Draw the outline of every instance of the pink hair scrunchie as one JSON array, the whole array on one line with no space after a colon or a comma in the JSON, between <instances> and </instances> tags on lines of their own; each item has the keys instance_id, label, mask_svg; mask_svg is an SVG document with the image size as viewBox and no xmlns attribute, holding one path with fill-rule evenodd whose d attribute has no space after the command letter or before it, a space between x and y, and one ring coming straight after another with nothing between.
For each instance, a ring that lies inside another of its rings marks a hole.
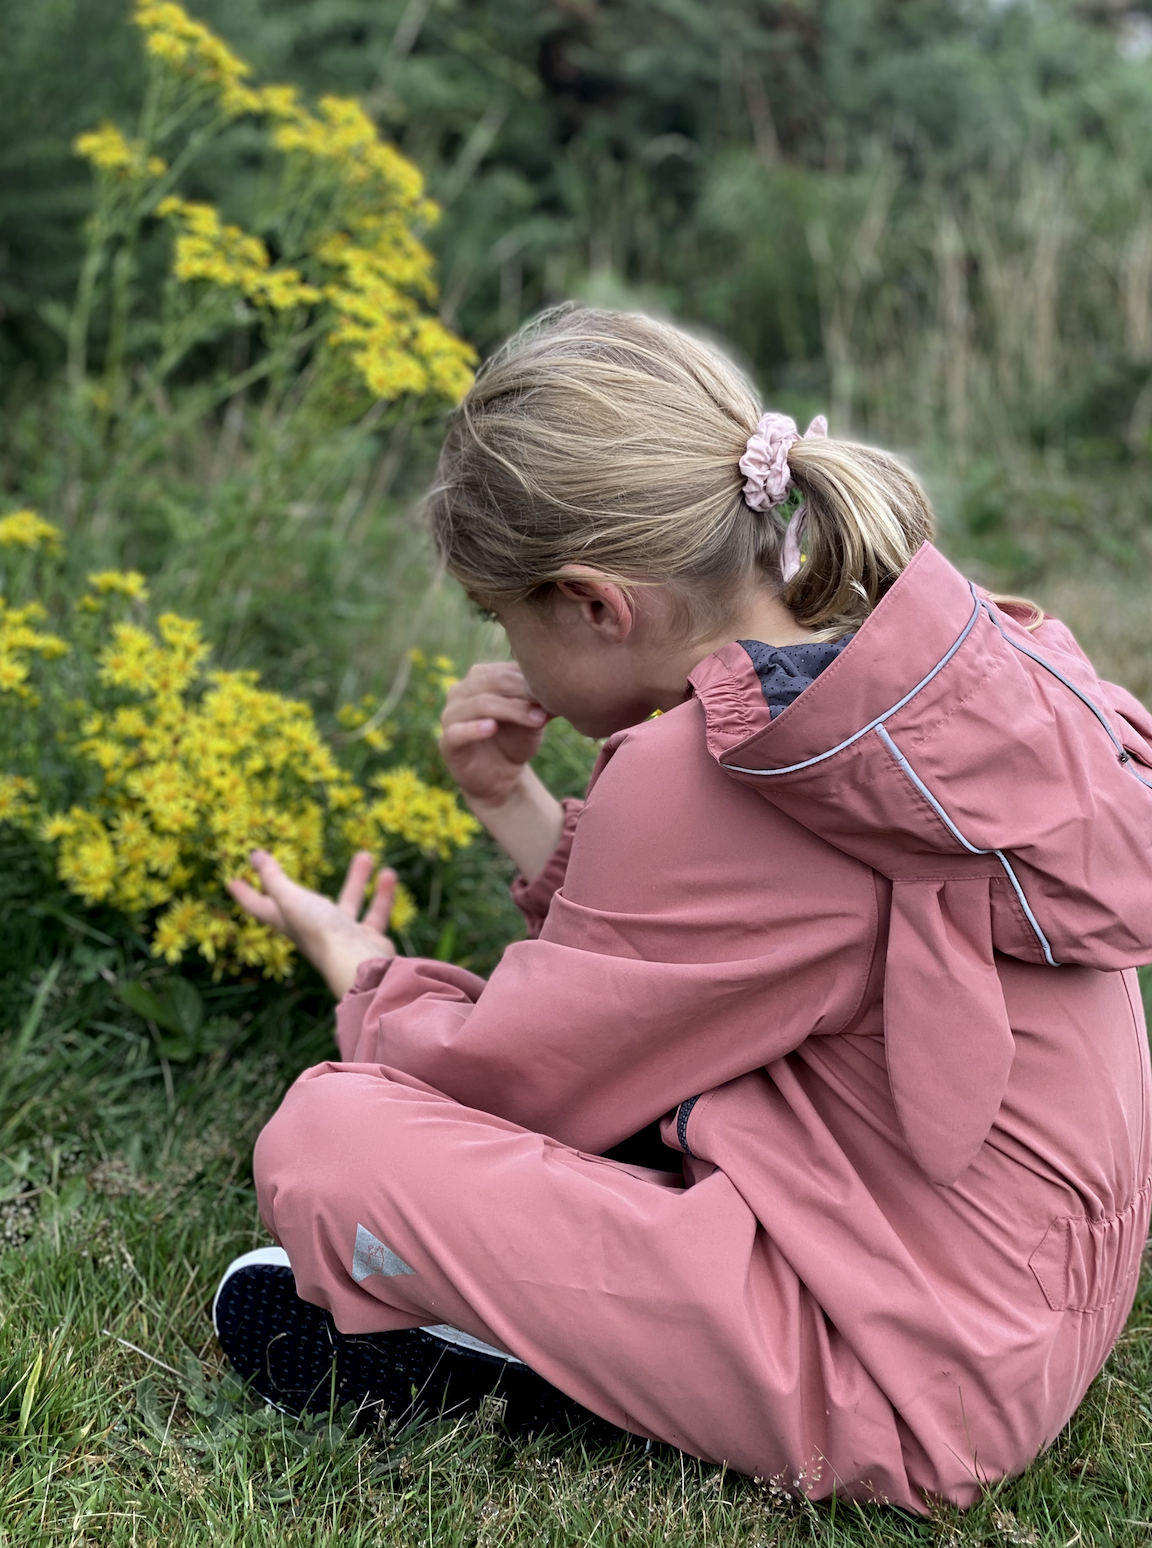
<instances>
[{"instance_id":1,"label":"pink hair scrunchie","mask_svg":"<svg viewBox=\"0 0 1152 1548\"><path fill-rule=\"evenodd\" d=\"M802 438L795 422L790 416L768 411L761 418L739 462L739 469L746 477L743 492L745 501L753 510L764 511L782 503L793 483L787 455L799 439L826 438L828 431L826 417L815 416ZM787 530L781 556L782 575L786 583L795 577L801 565L800 539L804 509L802 505L794 514Z\"/></svg>"}]
</instances>

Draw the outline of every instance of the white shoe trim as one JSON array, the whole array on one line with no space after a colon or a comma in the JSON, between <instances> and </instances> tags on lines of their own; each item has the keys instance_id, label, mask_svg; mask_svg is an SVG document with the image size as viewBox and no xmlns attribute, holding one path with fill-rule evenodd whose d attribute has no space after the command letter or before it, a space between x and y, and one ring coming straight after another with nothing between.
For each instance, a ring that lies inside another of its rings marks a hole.
<instances>
[{"instance_id":1,"label":"white shoe trim","mask_svg":"<svg viewBox=\"0 0 1152 1548\"><path fill-rule=\"evenodd\" d=\"M289 1257L283 1247L270 1245L249 1251L231 1262L220 1281L212 1305L212 1322L217 1334L216 1309L220 1296L229 1278L238 1271L249 1266L264 1265L291 1268ZM525 1362L465 1332L447 1324L423 1326L422 1331L445 1343L501 1359L510 1364L521 1365Z\"/></svg>"},{"instance_id":2,"label":"white shoe trim","mask_svg":"<svg viewBox=\"0 0 1152 1548\"><path fill-rule=\"evenodd\" d=\"M501 1359L510 1364L523 1365L524 1363L514 1356L447 1324L423 1326L421 1331L443 1342L475 1352L481 1353Z\"/></svg>"},{"instance_id":3,"label":"white shoe trim","mask_svg":"<svg viewBox=\"0 0 1152 1548\"><path fill-rule=\"evenodd\" d=\"M216 1291L212 1306L212 1319L214 1330L219 1334L216 1318L216 1308L221 1294L228 1280L235 1272L252 1265L263 1265L291 1267L287 1253L281 1246L269 1246L255 1249L234 1259L225 1272Z\"/></svg>"}]
</instances>

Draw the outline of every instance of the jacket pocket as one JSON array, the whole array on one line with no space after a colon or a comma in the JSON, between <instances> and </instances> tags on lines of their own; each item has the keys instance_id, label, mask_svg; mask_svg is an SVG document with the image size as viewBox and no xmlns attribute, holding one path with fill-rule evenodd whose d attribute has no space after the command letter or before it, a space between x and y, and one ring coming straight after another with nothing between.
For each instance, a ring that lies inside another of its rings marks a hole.
<instances>
[{"instance_id":1,"label":"jacket pocket","mask_svg":"<svg viewBox=\"0 0 1152 1548\"><path fill-rule=\"evenodd\" d=\"M1060 1216L1052 1222L1028 1263L1053 1311L1095 1312L1107 1308L1132 1285L1138 1271L1148 1225L1149 1189L1147 1184L1123 1211L1095 1219L1084 1216Z\"/></svg>"}]
</instances>

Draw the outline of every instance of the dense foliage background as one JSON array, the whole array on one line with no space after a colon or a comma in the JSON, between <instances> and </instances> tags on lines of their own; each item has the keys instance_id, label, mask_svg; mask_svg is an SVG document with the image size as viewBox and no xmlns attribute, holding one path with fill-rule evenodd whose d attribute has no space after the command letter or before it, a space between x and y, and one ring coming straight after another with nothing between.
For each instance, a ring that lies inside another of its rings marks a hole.
<instances>
[{"instance_id":1,"label":"dense foliage background","mask_svg":"<svg viewBox=\"0 0 1152 1548\"><path fill-rule=\"evenodd\" d=\"M1150 528L1147 477L1152 446L1152 7L1102 0L581 0L205 0L198 12L265 76L362 96L383 128L424 171L445 215L428 236L440 259L443 317L484 351L542 303L572 294L657 307L718 333L743 351L771 398L798 412L830 408L834 429L883 439L911 455L932 483L953 552L1002 585L1030 587L1070 616L1108 668L1148 694L1152 628L1141 602ZM405 511L427 474L439 427L415 410L378 433L384 456L349 517L346 487L325 491L314 460L278 493L282 520L264 524L255 575L247 527L235 517L242 469L200 430L170 457L165 477L140 492L133 520L104 522L102 559L164 573L159 594L203 614L228 656L269 665L322 701L386 676L414 631L469 654L479 640L452 604L433 598L413 620L425 565ZM92 179L70 149L74 134L106 115L129 114L140 93L143 59L120 0L4 1L0 99L0 363L5 381L0 484L52 515L61 458L38 406L61 358L60 320L75 284ZM255 134L238 125L197 172L203 194L244 219L260 202L269 172ZM206 559L207 531L234 560ZM166 251L157 237L151 259L158 274Z\"/></svg>"}]
</instances>

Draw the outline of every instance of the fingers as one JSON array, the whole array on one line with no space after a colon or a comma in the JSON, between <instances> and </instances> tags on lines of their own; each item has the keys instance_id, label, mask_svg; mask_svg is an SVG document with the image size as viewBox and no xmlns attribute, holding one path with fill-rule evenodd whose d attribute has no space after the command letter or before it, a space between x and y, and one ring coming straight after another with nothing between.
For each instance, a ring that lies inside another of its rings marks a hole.
<instances>
[{"instance_id":1,"label":"fingers","mask_svg":"<svg viewBox=\"0 0 1152 1548\"><path fill-rule=\"evenodd\" d=\"M284 919L279 906L274 899L259 891L243 880L238 878L230 880L225 883L227 890L237 903L258 921L284 931Z\"/></svg>"},{"instance_id":2,"label":"fingers","mask_svg":"<svg viewBox=\"0 0 1152 1548\"><path fill-rule=\"evenodd\" d=\"M397 877L395 872L389 868L383 868L378 875L373 895L362 921L366 927L385 933L394 902L397 885Z\"/></svg>"},{"instance_id":3,"label":"fingers","mask_svg":"<svg viewBox=\"0 0 1152 1548\"><path fill-rule=\"evenodd\" d=\"M546 711L533 700L485 691L446 703L440 720L443 727L465 720L490 719L534 729L541 729L549 718Z\"/></svg>"},{"instance_id":4,"label":"fingers","mask_svg":"<svg viewBox=\"0 0 1152 1548\"><path fill-rule=\"evenodd\" d=\"M441 720L443 728L462 721L490 719L538 730L543 727L550 716L533 697L519 668L508 664L485 664L471 670L465 678L449 690Z\"/></svg>"},{"instance_id":5,"label":"fingers","mask_svg":"<svg viewBox=\"0 0 1152 1548\"><path fill-rule=\"evenodd\" d=\"M476 663L449 691L449 697L458 697L477 692L490 691L505 694L511 697L532 698L521 668L514 662Z\"/></svg>"},{"instance_id":6,"label":"fingers","mask_svg":"<svg viewBox=\"0 0 1152 1548\"><path fill-rule=\"evenodd\" d=\"M442 753L449 754L473 743L489 739L496 735L499 723L493 718L461 721L443 726L439 745Z\"/></svg>"},{"instance_id":7,"label":"fingers","mask_svg":"<svg viewBox=\"0 0 1152 1548\"><path fill-rule=\"evenodd\" d=\"M277 913L275 923L300 945L300 929L309 912L318 904L327 909L333 909L331 901L318 893L302 886L289 877L272 854L263 850L253 850L250 855L250 860L264 894L276 905Z\"/></svg>"},{"instance_id":8,"label":"fingers","mask_svg":"<svg viewBox=\"0 0 1152 1548\"><path fill-rule=\"evenodd\" d=\"M253 850L249 858L265 894L278 901L285 899L290 892L296 888L296 884L286 875L279 863L269 852L261 850Z\"/></svg>"},{"instance_id":9,"label":"fingers","mask_svg":"<svg viewBox=\"0 0 1152 1548\"><path fill-rule=\"evenodd\" d=\"M367 851L358 851L353 857L348 867L345 879L336 901L340 910L354 919L358 917L367 884L376 863L373 855Z\"/></svg>"}]
</instances>

